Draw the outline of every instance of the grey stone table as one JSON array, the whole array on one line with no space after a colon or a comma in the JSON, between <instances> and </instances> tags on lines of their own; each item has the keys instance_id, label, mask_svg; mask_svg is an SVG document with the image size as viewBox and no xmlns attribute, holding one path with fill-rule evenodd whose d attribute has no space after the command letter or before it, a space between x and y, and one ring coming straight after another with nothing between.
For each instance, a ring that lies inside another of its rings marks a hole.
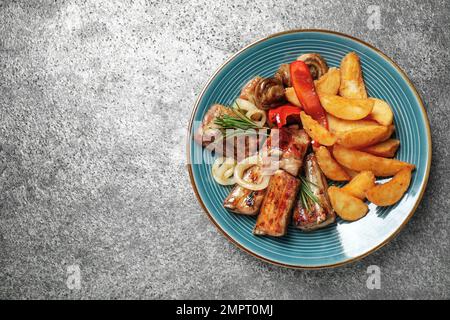
<instances>
[{"instance_id":1,"label":"grey stone table","mask_svg":"<svg viewBox=\"0 0 450 320\"><path fill-rule=\"evenodd\" d=\"M225 1L141 1L0 1L0 298L229 298L450 298L449 217L450 211L449 120L450 106L449 18L450 6L448 1L377 1L375 9L370 1L306 1ZM245 45L273 33L293 28L319 28L339 31L361 38L384 51L406 71L424 99L431 124L433 140L433 163L427 191L415 215L402 232L387 246L361 261L337 269L314 271L289 270L261 262L230 244L209 221L195 198L185 166L184 147L186 128L193 103L207 79L224 60ZM370 290L366 285L367 267L375 264L381 268L381 289Z\"/></svg>"}]
</instances>

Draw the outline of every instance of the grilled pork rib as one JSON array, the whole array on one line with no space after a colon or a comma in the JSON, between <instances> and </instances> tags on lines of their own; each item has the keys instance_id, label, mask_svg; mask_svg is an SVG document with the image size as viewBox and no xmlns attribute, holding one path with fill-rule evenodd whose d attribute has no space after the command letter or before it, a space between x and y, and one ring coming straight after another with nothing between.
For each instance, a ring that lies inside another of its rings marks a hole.
<instances>
[{"instance_id":1,"label":"grilled pork rib","mask_svg":"<svg viewBox=\"0 0 450 320\"><path fill-rule=\"evenodd\" d=\"M256 222L254 230L254 235L283 236L286 232L291 216L292 208L295 204L295 200L300 184L300 180L283 170L277 170L270 180L264 200L262 204L261 210Z\"/></svg>"},{"instance_id":2,"label":"grilled pork rib","mask_svg":"<svg viewBox=\"0 0 450 320\"><path fill-rule=\"evenodd\" d=\"M272 129L270 135L267 139L263 147L263 153L271 156L272 161L274 158L273 154L278 154L279 162L275 163L277 164L276 169L280 168L283 169L294 176L297 176L302 166L304 156L308 148L310 141L310 139L306 132L295 127L296 126L286 127L278 129Z\"/></svg>"},{"instance_id":3,"label":"grilled pork rib","mask_svg":"<svg viewBox=\"0 0 450 320\"><path fill-rule=\"evenodd\" d=\"M232 109L219 104L215 104L206 113L201 124L194 135L194 140L199 144L211 151L214 151L221 155L228 157L233 157L238 161L240 161L247 157L253 155L260 150L266 136L265 130L258 130L250 132L254 134L236 136L225 139L221 139L219 143L214 143L215 140L222 137L222 133L214 122L217 118L226 114L231 116L235 116Z\"/></svg>"},{"instance_id":4,"label":"grilled pork rib","mask_svg":"<svg viewBox=\"0 0 450 320\"><path fill-rule=\"evenodd\" d=\"M303 158L310 142L308 135L304 131L294 127L289 128L272 129L270 137L266 141L263 150L269 154L275 151L280 151L281 155L270 170L276 171L277 169L281 168L295 175L297 175L302 165ZM232 190L224 202L224 207L236 213L248 215L254 215L258 214L260 208L266 193L265 190L257 191L252 191L243 187L236 185ZM259 167L255 166L247 170L243 179L249 179L249 182L257 182L262 173ZM272 165L268 164L269 168Z\"/></svg>"},{"instance_id":5,"label":"grilled pork rib","mask_svg":"<svg viewBox=\"0 0 450 320\"><path fill-rule=\"evenodd\" d=\"M253 191L245 188L241 186L236 184L230 193L224 201L223 206L231 211L239 214L250 215L254 215L258 214L260 208L263 200L267 190ZM243 179L249 182L257 183L261 176L261 170L259 166L254 166L249 168L244 175Z\"/></svg>"},{"instance_id":6,"label":"grilled pork rib","mask_svg":"<svg viewBox=\"0 0 450 320\"><path fill-rule=\"evenodd\" d=\"M308 201L309 205L308 208L303 207L302 201L298 198L293 215L293 222L295 226L304 231L309 231L324 227L335 221L335 214L330 203L327 192L328 186L327 181L320 168L313 152L305 158L305 176L308 181L311 182L310 188L319 201L316 204L312 201Z\"/></svg>"}]
</instances>

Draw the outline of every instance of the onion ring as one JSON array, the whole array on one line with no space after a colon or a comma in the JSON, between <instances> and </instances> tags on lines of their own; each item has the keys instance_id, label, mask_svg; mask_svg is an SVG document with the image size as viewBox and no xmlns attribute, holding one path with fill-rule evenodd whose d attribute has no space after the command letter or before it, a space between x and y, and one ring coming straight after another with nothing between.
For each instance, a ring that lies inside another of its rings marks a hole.
<instances>
[{"instance_id":1,"label":"onion ring","mask_svg":"<svg viewBox=\"0 0 450 320\"><path fill-rule=\"evenodd\" d=\"M269 175L263 175L259 182L255 183L249 182L243 179L246 170L255 165L261 165L261 159L259 155L255 155L250 157L246 158L237 164L234 170L234 178L236 183L245 188L251 190L256 191L266 189L269 183L270 177Z\"/></svg>"},{"instance_id":2,"label":"onion ring","mask_svg":"<svg viewBox=\"0 0 450 320\"><path fill-rule=\"evenodd\" d=\"M222 185L231 185L235 184L235 180L233 175L234 173L234 169L236 165L236 161L232 158L219 157L215 161L212 167L212 175L216 182Z\"/></svg>"}]
</instances>

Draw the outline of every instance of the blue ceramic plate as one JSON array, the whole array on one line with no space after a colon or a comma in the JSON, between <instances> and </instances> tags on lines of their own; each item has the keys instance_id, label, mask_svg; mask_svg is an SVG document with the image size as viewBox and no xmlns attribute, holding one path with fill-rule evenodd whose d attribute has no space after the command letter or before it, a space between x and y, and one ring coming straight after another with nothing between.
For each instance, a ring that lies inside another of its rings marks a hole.
<instances>
[{"instance_id":1,"label":"blue ceramic plate","mask_svg":"<svg viewBox=\"0 0 450 320\"><path fill-rule=\"evenodd\" d=\"M280 265L297 268L317 268L338 266L366 256L384 245L398 233L410 218L418 205L425 190L431 163L431 139L428 119L420 97L407 77L392 60L375 48L359 40L346 35L328 31L316 30L297 30L276 34L252 44L235 54L213 75L200 95L194 108L189 128L188 149L189 170L193 187L200 202L211 220L227 238L247 252L263 260ZM325 228L309 233L302 232L290 226L286 236L278 238L254 236L252 232L256 217L240 216L229 212L222 207L222 202L232 188L218 185L211 176L211 165L213 158L209 151L203 149L192 140L192 135L195 129L195 121L201 121L208 108L215 103L230 105L239 94L242 87L247 81L257 75L268 77L273 75L282 63L288 63L296 59L301 53L314 52L321 54L330 66L338 67L343 56L351 51L355 51L361 59L365 82L369 96L386 100L393 109L395 117L396 136L402 142L396 158L415 164L417 168L413 174L410 188L400 202L391 207L378 207L370 203L370 211L367 216L355 222L348 223L341 220Z\"/></svg>"}]
</instances>

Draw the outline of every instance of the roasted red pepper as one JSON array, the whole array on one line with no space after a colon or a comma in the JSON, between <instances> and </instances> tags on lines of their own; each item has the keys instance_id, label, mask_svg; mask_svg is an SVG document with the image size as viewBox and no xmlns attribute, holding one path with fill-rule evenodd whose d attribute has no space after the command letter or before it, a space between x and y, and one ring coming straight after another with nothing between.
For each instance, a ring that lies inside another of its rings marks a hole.
<instances>
[{"instance_id":1,"label":"roasted red pepper","mask_svg":"<svg viewBox=\"0 0 450 320\"><path fill-rule=\"evenodd\" d=\"M302 110L300 107L289 104L288 104L272 109L270 109L268 113L269 123L276 126L280 128L288 124L296 123L300 123L300 113Z\"/></svg>"},{"instance_id":2,"label":"roasted red pepper","mask_svg":"<svg viewBox=\"0 0 450 320\"><path fill-rule=\"evenodd\" d=\"M325 111L321 104L318 96L315 90L313 79L311 75L310 71L307 65L302 61L295 61L290 64L290 72L291 82L294 88L296 94L306 113L312 117L326 128L328 129L328 124Z\"/></svg>"}]
</instances>

